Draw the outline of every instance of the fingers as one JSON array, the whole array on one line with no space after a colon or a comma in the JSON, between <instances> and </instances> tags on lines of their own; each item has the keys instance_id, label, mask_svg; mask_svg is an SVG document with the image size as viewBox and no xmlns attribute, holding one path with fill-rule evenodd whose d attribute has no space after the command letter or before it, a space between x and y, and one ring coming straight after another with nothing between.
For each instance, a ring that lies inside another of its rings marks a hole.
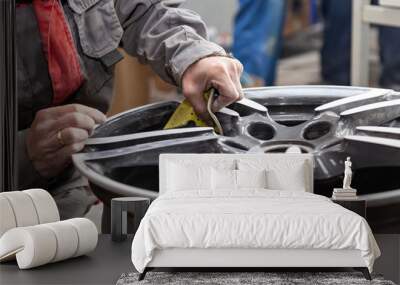
<instances>
[{"instance_id":1,"label":"fingers","mask_svg":"<svg viewBox=\"0 0 400 285\"><path fill-rule=\"evenodd\" d=\"M96 123L91 117L86 115L86 114L75 112L71 113L68 113L63 116L57 120L53 122L53 124L52 129L58 131L58 130L62 130L70 127L75 128L77 128L85 130L90 134L93 130L96 124Z\"/></svg>"},{"instance_id":2,"label":"fingers","mask_svg":"<svg viewBox=\"0 0 400 285\"><path fill-rule=\"evenodd\" d=\"M212 110L213 108L213 112L216 112L224 107L229 105L234 102L240 99L240 95L237 91L235 84L230 80L224 79L224 81L223 82L213 81L212 85L218 90L219 95L213 103Z\"/></svg>"},{"instance_id":3,"label":"fingers","mask_svg":"<svg viewBox=\"0 0 400 285\"><path fill-rule=\"evenodd\" d=\"M239 61L234 58L226 67L213 77L216 79L212 81L212 86L218 90L219 94L217 98L214 102L212 108L214 112L215 112L232 103L243 98L243 94L242 89L240 82L240 77L243 70L243 67Z\"/></svg>"},{"instance_id":4,"label":"fingers","mask_svg":"<svg viewBox=\"0 0 400 285\"><path fill-rule=\"evenodd\" d=\"M86 106L77 104L73 104L71 108L76 112L84 114L93 119L96 124L100 124L106 121L106 116L101 112L96 109Z\"/></svg>"},{"instance_id":5,"label":"fingers","mask_svg":"<svg viewBox=\"0 0 400 285\"><path fill-rule=\"evenodd\" d=\"M183 93L184 95L193 107L193 108L198 115L202 117L206 116L207 112L207 108L204 96L203 94L205 90L205 85L203 84L198 84L198 82L195 82L192 81L184 83L183 88Z\"/></svg>"},{"instance_id":6,"label":"fingers","mask_svg":"<svg viewBox=\"0 0 400 285\"><path fill-rule=\"evenodd\" d=\"M77 104L73 104L63 106L47 108L39 111L36 115L29 132L29 142L27 145L29 155L33 159L40 159L46 154L52 153L58 150L66 144L72 144L86 140L93 130L96 124L103 122L105 120L105 116L100 112L92 108ZM59 132L61 131L59 139L57 136Z\"/></svg>"},{"instance_id":7,"label":"fingers","mask_svg":"<svg viewBox=\"0 0 400 285\"><path fill-rule=\"evenodd\" d=\"M182 83L184 96L188 99L197 114L203 119L207 119L208 116L206 104L203 93L211 87L218 89L219 96L213 104L212 109L215 112L232 103L243 98L242 88L240 82L240 77L243 70L243 66L238 60L225 57L220 57L216 56L202 59L187 69L183 76Z\"/></svg>"},{"instance_id":8,"label":"fingers","mask_svg":"<svg viewBox=\"0 0 400 285\"><path fill-rule=\"evenodd\" d=\"M72 114L78 114L83 115L87 117L96 124L100 124L106 120L106 116L97 110L89 107L78 104L71 104L69 105L49 108L38 111L35 117L35 121L33 125L37 126L37 131L47 134L55 127L54 125L55 121L56 123L67 115L72 116L65 119L72 123L61 126L58 126L58 128L71 126L72 127L77 126L77 123L75 122ZM80 120L84 117L80 116Z\"/></svg>"},{"instance_id":9,"label":"fingers","mask_svg":"<svg viewBox=\"0 0 400 285\"><path fill-rule=\"evenodd\" d=\"M80 151L84 148L85 144L84 140L83 142L78 142L73 144L67 145L62 148L58 151L56 153L56 158L61 160L62 161L69 162L71 158L71 155Z\"/></svg>"},{"instance_id":10,"label":"fingers","mask_svg":"<svg viewBox=\"0 0 400 285\"><path fill-rule=\"evenodd\" d=\"M96 124L100 124L106 120L105 115L95 109L85 106L76 104L48 108L41 110L37 113L28 133L26 142L28 154L38 172L44 177L52 177L64 169L70 162L72 154L78 152L84 148L86 139L89 137Z\"/></svg>"},{"instance_id":11,"label":"fingers","mask_svg":"<svg viewBox=\"0 0 400 285\"><path fill-rule=\"evenodd\" d=\"M235 67L236 74L232 76L232 79L235 85L236 89L239 94L239 100L243 99L244 97L243 89L242 88L240 79L243 72L244 68L241 62L235 59L235 63L236 69Z\"/></svg>"},{"instance_id":12,"label":"fingers","mask_svg":"<svg viewBox=\"0 0 400 285\"><path fill-rule=\"evenodd\" d=\"M63 142L67 145L83 142L84 142L88 139L89 135L88 131L82 129L71 127L63 130L62 130L60 135L61 135Z\"/></svg>"},{"instance_id":13,"label":"fingers","mask_svg":"<svg viewBox=\"0 0 400 285\"><path fill-rule=\"evenodd\" d=\"M54 133L46 139L38 141L36 146L41 150L31 155L31 159L42 159L44 155L50 154L55 152L68 145L79 143L84 143L88 138L90 134L87 130L79 128L72 127L68 127L56 132L52 132Z\"/></svg>"},{"instance_id":14,"label":"fingers","mask_svg":"<svg viewBox=\"0 0 400 285\"><path fill-rule=\"evenodd\" d=\"M88 139L89 135L89 131L82 129L73 127L70 127L63 129L53 135L50 139L47 144L48 148L49 149L53 151L60 149L66 145L69 145L77 143L84 142Z\"/></svg>"},{"instance_id":15,"label":"fingers","mask_svg":"<svg viewBox=\"0 0 400 285\"><path fill-rule=\"evenodd\" d=\"M87 131L90 135L96 125L96 121L91 117L85 114L76 112L71 112L61 116L56 119L49 119L43 122L37 127L37 131L41 133L46 136L53 136L60 130L72 127L73 128L77 128L82 129Z\"/></svg>"},{"instance_id":16,"label":"fingers","mask_svg":"<svg viewBox=\"0 0 400 285\"><path fill-rule=\"evenodd\" d=\"M60 106L47 109L49 113L48 115L52 118L58 118L67 114L74 113L78 113L83 114L89 117L97 124L103 123L106 119L106 116L102 113L96 109L86 106L78 104L70 104L68 105Z\"/></svg>"}]
</instances>

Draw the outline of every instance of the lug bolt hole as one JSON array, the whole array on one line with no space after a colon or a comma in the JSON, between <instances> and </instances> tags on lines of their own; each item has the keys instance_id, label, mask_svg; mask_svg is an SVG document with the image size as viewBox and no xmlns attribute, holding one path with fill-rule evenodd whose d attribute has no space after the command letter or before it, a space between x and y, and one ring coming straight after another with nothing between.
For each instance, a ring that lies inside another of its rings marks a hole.
<instances>
[{"instance_id":1,"label":"lug bolt hole","mask_svg":"<svg viewBox=\"0 0 400 285\"><path fill-rule=\"evenodd\" d=\"M332 127L331 123L327 122L316 122L307 126L303 133L303 137L307 140L313 140L318 139L324 136L329 133Z\"/></svg>"},{"instance_id":2,"label":"lug bolt hole","mask_svg":"<svg viewBox=\"0 0 400 285\"><path fill-rule=\"evenodd\" d=\"M260 140L268 140L272 139L275 135L275 129L270 125L265 123L257 122L248 126L247 130L250 135Z\"/></svg>"}]
</instances>

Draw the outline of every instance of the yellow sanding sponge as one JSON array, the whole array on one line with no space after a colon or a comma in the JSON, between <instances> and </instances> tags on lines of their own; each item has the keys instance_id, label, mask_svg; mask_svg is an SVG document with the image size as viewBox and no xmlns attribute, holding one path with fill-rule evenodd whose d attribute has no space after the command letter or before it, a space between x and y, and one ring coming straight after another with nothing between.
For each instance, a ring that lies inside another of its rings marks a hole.
<instances>
[{"instance_id":1,"label":"yellow sanding sponge","mask_svg":"<svg viewBox=\"0 0 400 285\"><path fill-rule=\"evenodd\" d=\"M187 99L185 99L177 108L164 127L164 129L170 129L183 127L192 124L199 127L207 127L207 125L203 120L198 117L193 108L193 107ZM208 100L208 95L209 94L205 93L205 99Z\"/></svg>"},{"instance_id":2,"label":"yellow sanding sponge","mask_svg":"<svg viewBox=\"0 0 400 285\"><path fill-rule=\"evenodd\" d=\"M203 120L199 118L195 112L193 106L189 102L186 98L178 107L173 114L163 129L167 129L183 127L193 124L199 127L204 127L208 126ZM204 98L207 103L207 110L209 115L213 122L214 129L218 134L223 135L223 130L221 125L217 117L212 111L212 104L214 100L218 95L218 94L214 88L211 88L210 90L204 93Z\"/></svg>"}]
</instances>

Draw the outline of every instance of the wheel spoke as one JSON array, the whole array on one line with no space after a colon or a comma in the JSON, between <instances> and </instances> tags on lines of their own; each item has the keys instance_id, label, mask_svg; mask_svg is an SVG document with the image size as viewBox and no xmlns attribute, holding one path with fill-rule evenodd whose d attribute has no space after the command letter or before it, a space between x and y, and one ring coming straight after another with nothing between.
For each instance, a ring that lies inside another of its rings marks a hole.
<instances>
[{"instance_id":1,"label":"wheel spoke","mask_svg":"<svg viewBox=\"0 0 400 285\"><path fill-rule=\"evenodd\" d=\"M323 112L330 111L339 114L346 110L365 105L382 101L388 100L390 95L392 91L384 89L373 89L365 93L349 97L348 97L333 101L315 108L315 112Z\"/></svg>"},{"instance_id":2,"label":"wheel spoke","mask_svg":"<svg viewBox=\"0 0 400 285\"><path fill-rule=\"evenodd\" d=\"M356 135L360 134L385 138L400 139L400 128L389 127L371 126L361 126L356 128Z\"/></svg>"},{"instance_id":3,"label":"wheel spoke","mask_svg":"<svg viewBox=\"0 0 400 285\"><path fill-rule=\"evenodd\" d=\"M246 116L254 113L258 113L263 115L267 115L267 108L264 106L254 101L250 100L246 98L241 99L241 100L234 103L227 107L229 108L236 111L240 116Z\"/></svg>"},{"instance_id":4,"label":"wheel spoke","mask_svg":"<svg viewBox=\"0 0 400 285\"><path fill-rule=\"evenodd\" d=\"M165 130L155 131L136 133L126 135L106 137L95 138L91 138L87 140L86 145L91 151L96 151L100 150L113 149L123 147L130 146L158 141L178 138L193 137L214 133L214 130L210 127L197 127L195 128L185 128Z\"/></svg>"},{"instance_id":5,"label":"wheel spoke","mask_svg":"<svg viewBox=\"0 0 400 285\"><path fill-rule=\"evenodd\" d=\"M341 119L340 120L338 128L338 135L354 135L356 126L374 125L378 125L378 126L396 119L400 116L400 99L388 101L370 104L350 109L345 111L340 114Z\"/></svg>"},{"instance_id":6,"label":"wheel spoke","mask_svg":"<svg viewBox=\"0 0 400 285\"><path fill-rule=\"evenodd\" d=\"M207 134L203 136L172 139L147 143L122 148L78 154L76 155L85 155L84 159L88 161L97 160L101 160L110 164L115 159L117 164L123 161L126 163L139 163L143 164L156 162L158 160L153 158L149 161L141 157L142 154L148 152L155 157L164 152L190 152L197 153L202 143L206 143L210 150L218 151L217 136L213 134Z\"/></svg>"}]
</instances>

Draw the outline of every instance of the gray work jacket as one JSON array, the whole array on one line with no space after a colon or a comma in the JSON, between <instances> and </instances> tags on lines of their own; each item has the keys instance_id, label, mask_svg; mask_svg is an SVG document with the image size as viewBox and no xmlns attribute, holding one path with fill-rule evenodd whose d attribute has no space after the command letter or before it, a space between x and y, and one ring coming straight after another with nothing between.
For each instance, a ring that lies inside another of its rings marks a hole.
<instances>
[{"instance_id":1,"label":"gray work jacket","mask_svg":"<svg viewBox=\"0 0 400 285\"><path fill-rule=\"evenodd\" d=\"M191 64L200 59L212 55L225 55L225 51L219 46L207 40L206 28L199 16L191 11L179 8L175 5L177 1L143 0L70 0L62 1L64 12L79 54L82 69L86 80L82 87L64 104L79 103L96 108L105 113L108 109L112 94L113 65L122 58L116 47L121 47L130 54L136 57L143 63L149 64L152 68L162 79L179 86L184 72ZM26 138L26 131L31 125L37 111L41 109L51 107L53 93L46 60L43 54L37 22L31 5L27 4L17 9L17 54L19 125L19 188L24 189L34 187L41 187L51 191L52 186L48 180L42 178L35 170L27 154L25 142ZM62 181L64 177L56 177L55 181ZM61 175L68 177L68 170Z\"/></svg>"}]
</instances>

